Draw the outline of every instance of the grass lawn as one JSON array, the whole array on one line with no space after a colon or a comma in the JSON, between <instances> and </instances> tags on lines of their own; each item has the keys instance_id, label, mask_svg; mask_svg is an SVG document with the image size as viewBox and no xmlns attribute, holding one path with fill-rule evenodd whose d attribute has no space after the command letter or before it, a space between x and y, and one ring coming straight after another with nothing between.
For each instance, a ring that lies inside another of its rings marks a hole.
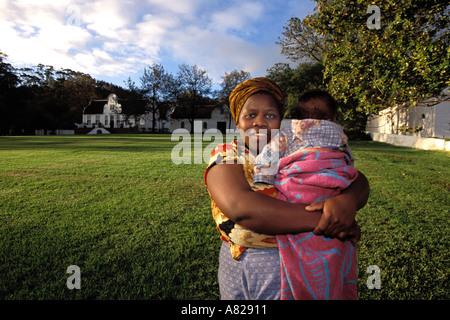
<instances>
[{"instance_id":1,"label":"grass lawn","mask_svg":"<svg viewBox=\"0 0 450 320\"><path fill-rule=\"evenodd\" d=\"M171 150L179 142L172 142L169 135L101 135L87 136L0 137L0 299L218 299L217 271L220 242L210 211L210 202L203 180L205 164L174 165L171 160ZM356 159L356 167L367 176L371 184L371 194L368 204L357 214L363 233L359 246L359 299L449 299L448 233L450 165L450 153L403 148L375 142L352 142L351 146ZM65 271L72 265L79 265L81 273L81 290L68 290L66 282L71 275ZM366 271L371 264L380 267L381 289L368 289L366 282L371 275Z\"/></svg>"}]
</instances>

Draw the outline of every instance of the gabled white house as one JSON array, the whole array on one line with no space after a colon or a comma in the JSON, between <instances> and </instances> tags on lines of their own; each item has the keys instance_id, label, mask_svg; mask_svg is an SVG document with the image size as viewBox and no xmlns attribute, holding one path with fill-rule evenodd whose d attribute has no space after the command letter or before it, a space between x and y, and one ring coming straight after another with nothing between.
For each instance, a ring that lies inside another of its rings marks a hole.
<instances>
[{"instance_id":1,"label":"gabled white house","mask_svg":"<svg viewBox=\"0 0 450 320\"><path fill-rule=\"evenodd\" d=\"M131 103L138 104L146 110L149 103L148 100L131 101L120 99L114 94L110 94L107 99L91 100L88 106L84 108L82 118L82 124L77 124L79 131L83 128L85 132L99 133L118 132L151 132L153 125L153 117L152 113L147 112L141 115L132 116L128 116L123 111L131 107ZM168 122L166 117L159 117L159 112L156 112L156 116L155 127L156 131L161 131L168 128Z\"/></svg>"}]
</instances>

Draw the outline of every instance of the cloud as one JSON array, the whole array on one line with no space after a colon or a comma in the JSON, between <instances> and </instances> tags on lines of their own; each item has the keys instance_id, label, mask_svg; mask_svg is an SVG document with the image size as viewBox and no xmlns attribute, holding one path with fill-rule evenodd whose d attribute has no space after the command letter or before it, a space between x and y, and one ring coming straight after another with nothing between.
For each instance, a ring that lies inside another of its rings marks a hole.
<instances>
[{"instance_id":1,"label":"cloud","mask_svg":"<svg viewBox=\"0 0 450 320\"><path fill-rule=\"evenodd\" d=\"M201 4L211 0L147 0L147 2L151 8L156 8L162 11L171 13L176 14L191 16L195 13Z\"/></svg>"},{"instance_id":2,"label":"cloud","mask_svg":"<svg viewBox=\"0 0 450 320\"><path fill-rule=\"evenodd\" d=\"M172 52L173 57L177 60L192 64L196 64L205 68L216 83L220 82L224 73L235 69L248 71L255 76L265 75L266 69L285 59L280 55L280 49L275 43L275 39L271 39L269 44L252 41L263 28L266 17L270 14L261 2L251 1L235 1L227 2L227 6L221 9L216 7L209 15L204 15L204 21L175 29L168 33L162 46L168 52Z\"/></svg>"},{"instance_id":3,"label":"cloud","mask_svg":"<svg viewBox=\"0 0 450 320\"><path fill-rule=\"evenodd\" d=\"M267 21L273 24L275 18L272 15L273 5L265 0L236 1L226 2L206 0L131 0L127 1L107 0L90 1L86 0L2 0L0 4L0 31L2 38L0 49L9 56L9 62L36 65L40 63L59 68L66 68L87 73L99 79L106 77L123 79L115 83L123 84L123 80L142 71L144 67L156 62L165 66L169 63L173 65L182 63L195 64L206 69L217 82L226 70L241 69L260 75L281 58L278 47L274 43L276 39L270 39L271 25L267 25Z\"/></svg>"},{"instance_id":4,"label":"cloud","mask_svg":"<svg viewBox=\"0 0 450 320\"><path fill-rule=\"evenodd\" d=\"M2 35L2 44L0 49L9 55L10 59L19 63L36 65L40 63L53 66L57 68L68 68L88 73L95 76L108 75L124 75L131 70L138 70L136 65L139 61L150 62L144 57L147 50L151 55L156 55L157 49L149 45L145 49L137 45L136 35L133 31L137 9L126 11L123 2L108 0L94 2L90 1L73 3L72 1L6 1L0 7L0 31ZM137 48L137 52L130 51Z\"/></svg>"},{"instance_id":5,"label":"cloud","mask_svg":"<svg viewBox=\"0 0 450 320\"><path fill-rule=\"evenodd\" d=\"M41 63L50 65L55 64L62 68L76 67L68 55L69 49L76 48L82 49L91 36L87 31L77 27L64 24L64 1L58 2L51 2L45 3L45 10L34 2L28 1L4 2L0 8L0 32L2 36L1 50L17 61L24 63L35 64Z\"/></svg>"},{"instance_id":6,"label":"cloud","mask_svg":"<svg viewBox=\"0 0 450 320\"><path fill-rule=\"evenodd\" d=\"M212 30L216 30L220 32L226 32L230 30L237 31L241 31L246 30L249 28L253 28L249 22L258 20L262 16L264 9L261 3L255 2L239 2L238 5L230 7L225 10L214 13L211 20L210 27Z\"/></svg>"},{"instance_id":7,"label":"cloud","mask_svg":"<svg viewBox=\"0 0 450 320\"><path fill-rule=\"evenodd\" d=\"M88 1L79 7L80 20L85 24L87 29L94 32L97 35L101 37L112 38L117 38L120 31L126 29L134 23L133 18L133 7L125 6L124 2L111 0L103 0L101 1Z\"/></svg>"},{"instance_id":8,"label":"cloud","mask_svg":"<svg viewBox=\"0 0 450 320\"><path fill-rule=\"evenodd\" d=\"M215 82L219 82L225 71L230 71L234 69L249 71L252 75L257 74L262 75L261 73L280 59L279 49L275 47L269 47L248 42L236 36L222 33L219 34L207 29L202 29L196 26L191 26L183 30L175 31L170 35L170 40L165 43L170 49L176 60L185 61L189 64L196 64L205 68L210 76Z\"/></svg>"}]
</instances>

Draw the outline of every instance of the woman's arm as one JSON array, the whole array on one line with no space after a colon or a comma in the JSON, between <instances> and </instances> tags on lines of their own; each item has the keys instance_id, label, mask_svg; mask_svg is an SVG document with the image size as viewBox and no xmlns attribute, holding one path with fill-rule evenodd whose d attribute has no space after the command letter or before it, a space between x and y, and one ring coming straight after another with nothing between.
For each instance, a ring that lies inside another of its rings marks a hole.
<instances>
[{"instance_id":1,"label":"woman's arm","mask_svg":"<svg viewBox=\"0 0 450 320\"><path fill-rule=\"evenodd\" d=\"M367 179L362 173L358 171L358 178L346 189L339 195L334 197L325 199L314 203L306 207L306 210L310 211L314 211L318 210L323 212L320 222L314 230L314 234L332 237L345 238L349 236L355 236L359 238L359 228L354 221L358 210L365 206L369 197L370 189L369 183Z\"/></svg>"},{"instance_id":2,"label":"woman's arm","mask_svg":"<svg viewBox=\"0 0 450 320\"><path fill-rule=\"evenodd\" d=\"M292 203L284 201L253 191L245 178L242 165L238 164L217 164L210 169L206 178L207 186L212 198L223 213L231 220L246 228L259 233L270 234L278 234L295 233L311 231L316 227L319 222L321 215L321 211L309 212L305 210L305 205Z\"/></svg>"}]
</instances>

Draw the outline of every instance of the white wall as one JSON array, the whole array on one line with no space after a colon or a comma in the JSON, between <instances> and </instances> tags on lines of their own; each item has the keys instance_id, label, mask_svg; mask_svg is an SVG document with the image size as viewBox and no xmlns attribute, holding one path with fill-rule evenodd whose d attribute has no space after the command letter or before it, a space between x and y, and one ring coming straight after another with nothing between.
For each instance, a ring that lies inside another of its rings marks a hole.
<instances>
[{"instance_id":1,"label":"white wall","mask_svg":"<svg viewBox=\"0 0 450 320\"><path fill-rule=\"evenodd\" d=\"M450 151L450 142L443 139L431 138L425 138L413 136L392 134L380 133L371 133L371 138L375 141L383 142L395 145L426 150L431 150Z\"/></svg>"},{"instance_id":2,"label":"white wall","mask_svg":"<svg viewBox=\"0 0 450 320\"><path fill-rule=\"evenodd\" d=\"M450 102L443 102L435 106L435 137L445 138L446 139L450 139Z\"/></svg>"},{"instance_id":3,"label":"white wall","mask_svg":"<svg viewBox=\"0 0 450 320\"><path fill-rule=\"evenodd\" d=\"M371 133L396 134L430 138L450 138L450 133L449 129L450 125L450 102L444 102L439 104L428 106L422 104L415 107L403 108L398 106L385 109L381 111L378 115L374 115L370 117L367 123L366 130ZM400 130L405 126L413 128L420 126L424 129L416 133L405 133Z\"/></svg>"}]
</instances>

